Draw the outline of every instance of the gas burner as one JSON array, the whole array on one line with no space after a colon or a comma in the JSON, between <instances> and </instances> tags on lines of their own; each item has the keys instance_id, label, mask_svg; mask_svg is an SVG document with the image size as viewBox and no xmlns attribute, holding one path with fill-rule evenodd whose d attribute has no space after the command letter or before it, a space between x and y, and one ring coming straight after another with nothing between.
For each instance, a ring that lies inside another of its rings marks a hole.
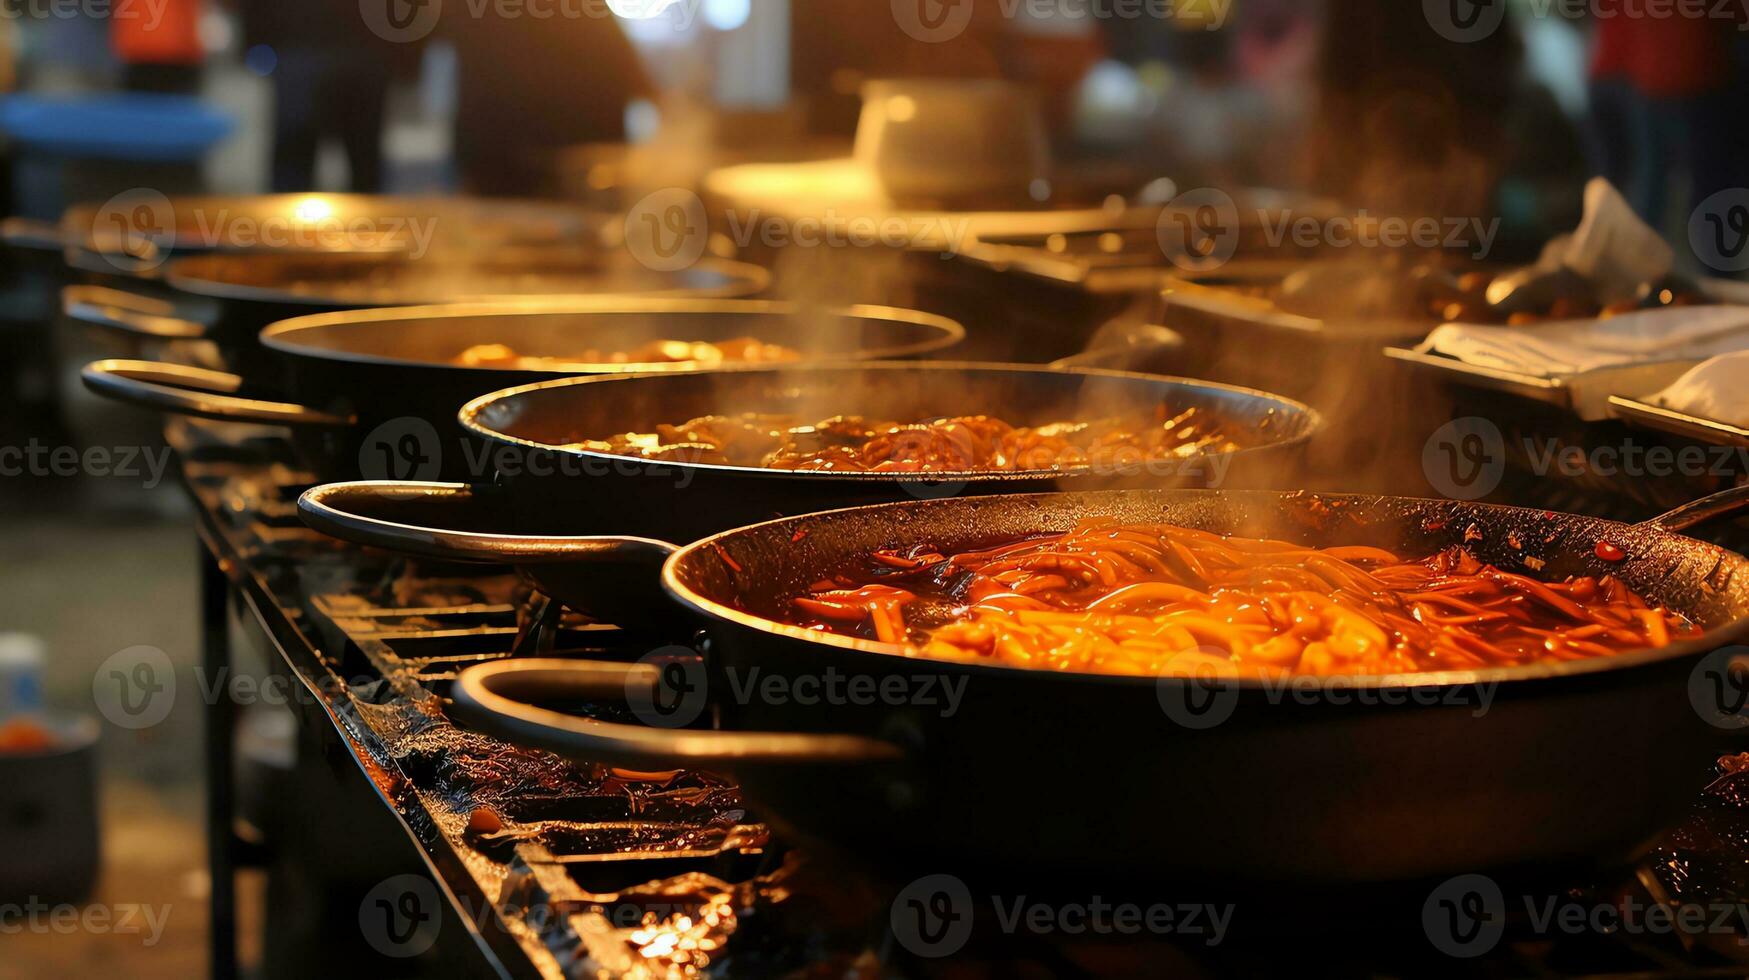
<instances>
[{"instance_id":1,"label":"gas burner","mask_svg":"<svg viewBox=\"0 0 1749 980\"><path fill-rule=\"evenodd\" d=\"M367 824L387 822L391 838L415 841L423 873L441 880L445 921L461 921L485 973L543 978L658 974L720 976L1090 976L1162 973L1192 977L1239 977L1305 970L1380 976L1742 976L1749 937L1740 927L1694 939L1588 932L1550 937L1512 915L1499 945L1472 959L1451 959L1433 947L1419 911L1427 890L1394 901L1392 915L1365 914L1379 899L1238 890L1233 932L1217 945L1180 936L1094 936L1004 927L998 904L1046 895L1039 881L1017 887L961 880L972 904L956 907L922 895L899 854L881 868L794 844L764 825L731 781L703 771L642 772L573 762L540 750L511 745L451 723L449 693L460 671L483 662L528 656L630 661L672 641L589 620L548 599L509 569L413 560L351 547L306 530L296 519L294 502L311 477L276 461L271 441L226 445L208 428L173 426L207 551L208 670L225 666L225 593L241 599L290 674L312 697L299 702L300 765L352 774L343 820L359 841L312 834L279 842L283 866L341 874L372 862L357 857ZM1528 892L1588 908L1741 902L1749 897L1749 757L1728 757L1687 822L1663 839L1640 868L1601 881ZM233 954L230 873L253 849L220 833L214 855L214 952L220 963ZM229 707L219 699L208 757L214 827L230 826ZM325 949L359 924L348 914L292 942ZM946 958L930 938L954 920L944 912L976 920ZM629 717L623 703L555 706L611 720Z\"/></svg>"}]
</instances>

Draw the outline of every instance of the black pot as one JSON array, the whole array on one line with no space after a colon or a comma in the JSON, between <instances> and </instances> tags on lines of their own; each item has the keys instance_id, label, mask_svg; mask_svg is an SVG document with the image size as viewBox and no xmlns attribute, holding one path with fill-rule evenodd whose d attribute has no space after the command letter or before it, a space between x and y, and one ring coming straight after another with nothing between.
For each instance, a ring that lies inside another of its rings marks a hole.
<instances>
[{"instance_id":1,"label":"black pot","mask_svg":"<svg viewBox=\"0 0 1749 980\"><path fill-rule=\"evenodd\" d=\"M571 364L549 370L463 367L454 358L477 343L502 343L527 356L564 357L585 350L628 350L657 339L718 341L750 336L792 348L810 359L853 360L918 356L953 346L964 334L956 323L927 314L876 307L808 311L789 304L738 300L582 299L352 311L303 317L274 324L261 334L261 349L277 359L284 384L267 388L236 375L156 362L101 361L84 369L86 386L107 396L162 411L226 421L288 426L302 459L322 478L487 479L492 465L481 440L465 438L455 419L458 407L481 394L512 386L589 374L670 373L698 367L694 364Z\"/></svg>"}]
</instances>

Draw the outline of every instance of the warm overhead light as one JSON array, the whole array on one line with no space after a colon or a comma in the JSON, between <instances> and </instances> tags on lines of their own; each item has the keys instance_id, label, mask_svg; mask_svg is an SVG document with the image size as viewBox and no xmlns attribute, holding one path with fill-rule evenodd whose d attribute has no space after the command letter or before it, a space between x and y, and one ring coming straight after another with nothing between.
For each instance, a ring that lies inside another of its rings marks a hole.
<instances>
[{"instance_id":1,"label":"warm overhead light","mask_svg":"<svg viewBox=\"0 0 1749 980\"><path fill-rule=\"evenodd\" d=\"M704 19L712 27L720 31L732 31L744 25L751 16L751 0L705 0L703 8Z\"/></svg>"},{"instance_id":2,"label":"warm overhead light","mask_svg":"<svg viewBox=\"0 0 1749 980\"><path fill-rule=\"evenodd\" d=\"M330 219L334 214L334 208L331 202L321 196L311 196L298 201L294 208L294 215L297 220L304 223L314 223Z\"/></svg>"}]
</instances>

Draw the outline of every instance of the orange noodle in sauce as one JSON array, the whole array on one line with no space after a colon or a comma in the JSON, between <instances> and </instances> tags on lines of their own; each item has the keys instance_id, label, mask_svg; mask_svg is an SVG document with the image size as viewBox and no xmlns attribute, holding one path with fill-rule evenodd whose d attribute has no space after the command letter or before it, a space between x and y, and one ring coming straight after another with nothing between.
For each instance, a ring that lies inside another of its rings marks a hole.
<instances>
[{"instance_id":1,"label":"orange noodle in sauce","mask_svg":"<svg viewBox=\"0 0 1749 980\"><path fill-rule=\"evenodd\" d=\"M791 603L790 623L904 645L913 656L1060 671L1148 675L1207 672L1243 677L1289 675L1359 676L1508 666L1609 656L1631 650L1661 647L1702 632L1672 610L1652 605L1611 575L1545 582L1482 563L1460 546L1411 561L1383 549L1361 546L1316 548L1280 541L1227 536L1170 525L1088 520L1069 533L1026 539L983 550L944 555L921 548L870 555L866 566L820 583Z\"/></svg>"}]
</instances>

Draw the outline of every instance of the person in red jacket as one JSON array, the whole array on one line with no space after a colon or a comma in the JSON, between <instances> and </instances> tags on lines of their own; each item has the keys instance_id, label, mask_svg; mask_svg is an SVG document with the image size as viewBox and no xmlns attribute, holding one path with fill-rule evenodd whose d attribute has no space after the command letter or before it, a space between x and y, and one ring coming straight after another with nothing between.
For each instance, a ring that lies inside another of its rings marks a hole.
<instances>
[{"instance_id":1,"label":"person in red jacket","mask_svg":"<svg viewBox=\"0 0 1749 980\"><path fill-rule=\"evenodd\" d=\"M133 91L194 92L200 87L206 53L198 31L203 12L202 0L158 0L158 2L117 5L110 17L111 46L123 66L122 86Z\"/></svg>"},{"instance_id":2,"label":"person in red jacket","mask_svg":"<svg viewBox=\"0 0 1749 980\"><path fill-rule=\"evenodd\" d=\"M1619 187L1638 213L1657 228L1667 225L1672 179L1685 179L1691 195L1683 214L1716 192L1734 185L1740 164L1739 122L1732 95L1736 71L1731 47L1737 24L1708 12L1702 16L1680 4L1663 9L1613 0L1597 0L1591 74L1593 139L1597 170Z\"/></svg>"}]
</instances>

